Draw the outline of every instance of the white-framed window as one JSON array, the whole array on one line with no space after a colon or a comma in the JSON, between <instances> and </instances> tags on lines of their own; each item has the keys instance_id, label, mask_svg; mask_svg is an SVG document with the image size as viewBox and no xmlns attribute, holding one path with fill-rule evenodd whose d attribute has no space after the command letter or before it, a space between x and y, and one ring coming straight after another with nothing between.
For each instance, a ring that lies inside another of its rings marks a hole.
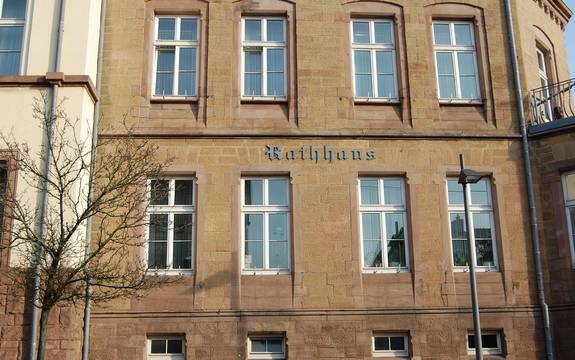
<instances>
[{"instance_id":1,"label":"white-framed window","mask_svg":"<svg viewBox=\"0 0 575 360\"><path fill-rule=\"evenodd\" d=\"M149 337L147 343L147 360L185 360L186 357L185 352L185 340L181 337Z\"/></svg>"},{"instance_id":2,"label":"white-framed window","mask_svg":"<svg viewBox=\"0 0 575 360\"><path fill-rule=\"evenodd\" d=\"M242 265L243 273L271 274L290 273L290 230L291 216L289 179L285 177L246 177L241 180L241 201L242 251L243 249Z\"/></svg>"},{"instance_id":3,"label":"white-framed window","mask_svg":"<svg viewBox=\"0 0 575 360\"><path fill-rule=\"evenodd\" d=\"M378 332L373 335L372 347L373 357L409 357L409 333L398 333Z\"/></svg>"},{"instance_id":4,"label":"white-framed window","mask_svg":"<svg viewBox=\"0 0 575 360\"><path fill-rule=\"evenodd\" d=\"M570 244L571 251L572 257L572 265L575 269L575 171L571 171L562 175L564 194L564 202L567 219Z\"/></svg>"},{"instance_id":5,"label":"white-framed window","mask_svg":"<svg viewBox=\"0 0 575 360\"><path fill-rule=\"evenodd\" d=\"M20 74L22 49L23 45L27 0L0 0L0 76L16 75Z\"/></svg>"},{"instance_id":6,"label":"white-framed window","mask_svg":"<svg viewBox=\"0 0 575 360\"><path fill-rule=\"evenodd\" d=\"M250 336L248 339L248 359L267 359L281 360L286 359L286 341L284 336Z\"/></svg>"},{"instance_id":7,"label":"white-framed window","mask_svg":"<svg viewBox=\"0 0 575 360\"><path fill-rule=\"evenodd\" d=\"M191 272L193 268L193 247L195 236L195 220L196 184L194 178L174 178L170 179L159 179L149 180L150 204L148 210L149 220L147 244L147 260L149 269L167 273L180 273Z\"/></svg>"},{"instance_id":8,"label":"white-framed window","mask_svg":"<svg viewBox=\"0 0 575 360\"><path fill-rule=\"evenodd\" d=\"M541 112L539 115L543 119L547 121L553 121L552 101L550 92L548 87L550 82L548 71L548 57L543 50L537 47L536 52L538 68L538 73L540 82L541 90L538 94L541 98L536 100L541 102L540 104L536 104L536 108Z\"/></svg>"},{"instance_id":9,"label":"white-framed window","mask_svg":"<svg viewBox=\"0 0 575 360\"><path fill-rule=\"evenodd\" d=\"M386 177L382 178L370 177L364 177L359 179L360 201L360 230L362 242L363 266L364 272L391 272L408 271L409 266L407 224L407 210L405 196L405 183L403 178Z\"/></svg>"},{"instance_id":10,"label":"white-framed window","mask_svg":"<svg viewBox=\"0 0 575 360\"><path fill-rule=\"evenodd\" d=\"M196 16L156 16L155 21L154 54L153 97L185 97L196 98L198 90L200 39L200 19Z\"/></svg>"},{"instance_id":11,"label":"white-framed window","mask_svg":"<svg viewBox=\"0 0 575 360\"><path fill-rule=\"evenodd\" d=\"M242 52L241 63L242 99L269 100L287 100L287 22L285 18L279 17L242 17L241 25L242 29Z\"/></svg>"},{"instance_id":12,"label":"white-framed window","mask_svg":"<svg viewBox=\"0 0 575 360\"><path fill-rule=\"evenodd\" d=\"M356 19L351 21L351 37L353 60L354 93L356 101L382 100L387 101L398 101L398 94L395 37L394 32L394 24L392 20L382 20Z\"/></svg>"},{"instance_id":13,"label":"white-framed window","mask_svg":"<svg viewBox=\"0 0 575 360\"><path fill-rule=\"evenodd\" d=\"M433 21L433 27L434 49L436 65L438 91L440 100L455 100L480 101L480 93L477 58L476 45L473 22Z\"/></svg>"},{"instance_id":14,"label":"white-framed window","mask_svg":"<svg viewBox=\"0 0 575 360\"><path fill-rule=\"evenodd\" d=\"M482 331L481 337L482 343L482 349L484 355L503 355L502 340L500 331ZM467 334L467 350L469 355L473 355L476 353L475 346L475 334L471 332Z\"/></svg>"},{"instance_id":15,"label":"white-framed window","mask_svg":"<svg viewBox=\"0 0 575 360\"><path fill-rule=\"evenodd\" d=\"M484 178L477 183L468 185L469 198L470 200L469 209L471 213L471 225L474 230L476 254L476 267L477 271L497 271L498 267L493 205L492 199L491 184L489 179ZM457 178L449 178L447 182L449 219L452 248L452 258L454 269L463 271L467 270L469 263L469 256L467 238L467 227L465 222L464 201L463 189Z\"/></svg>"}]
</instances>

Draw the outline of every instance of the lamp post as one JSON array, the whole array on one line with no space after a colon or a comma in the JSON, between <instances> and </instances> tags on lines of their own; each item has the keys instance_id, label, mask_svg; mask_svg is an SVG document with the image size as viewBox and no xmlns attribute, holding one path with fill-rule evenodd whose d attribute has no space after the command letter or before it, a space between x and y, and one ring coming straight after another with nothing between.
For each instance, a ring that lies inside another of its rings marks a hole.
<instances>
[{"instance_id":1,"label":"lamp post","mask_svg":"<svg viewBox=\"0 0 575 360\"><path fill-rule=\"evenodd\" d=\"M478 182L484 177L488 175L487 173L481 173L470 169L466 169L465 167L463 154L459 154L461 170L459 176L458 183L463 185L465 219L467 231L467 237L469 257L469 269L471 293L473 317L475 337L475 346L476 360L483 360L482 348L481 329L479 311L477 290L476 273L475 267L476 261L475 238L474 231L471 222L471 215L469 209L469 195L468 190L469 184L474 184Z\"/></svg>"}]
</instances>

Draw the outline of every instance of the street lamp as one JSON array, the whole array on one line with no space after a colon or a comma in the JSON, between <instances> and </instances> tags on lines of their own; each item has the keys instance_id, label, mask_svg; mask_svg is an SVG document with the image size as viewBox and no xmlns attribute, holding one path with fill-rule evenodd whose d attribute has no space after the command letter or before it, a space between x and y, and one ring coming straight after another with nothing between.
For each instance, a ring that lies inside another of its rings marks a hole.
<instances>
[{"instance_id":1,"label":"street lamp","mask_svg":"<svg viewBox=\"0 0 575 360\"><path fill-rule=\"evenodd\" d=\"M475 238L474 231L470 222L471 215L469 211L469 200L468 185L477 183L484 177L488 176L490 174L475 171L470 169L466 169L465 167L463 154L460 154L460 166L461 170L459 176L458 183L463 185L465 218L467 230L467 237L469 257L469 268L471 292L473 317L475 336L475 346L476 360L483 360L482 348L481 329L479 313L475 264L476 262Z\"/></svg>"}]
</instances>

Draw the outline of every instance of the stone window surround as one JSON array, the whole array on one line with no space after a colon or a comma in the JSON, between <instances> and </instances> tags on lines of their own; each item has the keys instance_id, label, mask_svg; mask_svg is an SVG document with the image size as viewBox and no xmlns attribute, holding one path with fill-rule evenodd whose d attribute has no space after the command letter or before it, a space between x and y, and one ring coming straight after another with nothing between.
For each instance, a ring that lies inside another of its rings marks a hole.
<instances>
[{"instance_id":1,"label":"stone window surround","mask_svg":"<svg viewBox=\"0 0 575 360\"><path fill-rule=\"evenodd\" d=\"M409 356L409 341L410 337L408 332L398 331L400 332L392 331L374 331L372 338L372 349L373 357L397 357L401 358ZM404 344L404 350L375 350L375 341L376 337L402 337Z\"/></svg>"},{"instance_id":2,"label":"stone window surround","mask_svg":"<svg viewBox=\"0 0 575 360\"><path fill-rule=\"evenodd\" d=\"M256 360L282 360L287 359L287 341L285 333L249 333L247 339L247 359L252 360L252 359ZM282 353L268 354L262 354L252 353L252 339L256 340L282 340Z\"/></svg>"},{"instance_id":3,"label":"stone window surround","mask_svg":"<svg viewBox=\"0 0 575 360\"><path fill-rule=\"evenodd\" d=\"M462 102L458 101L440 101L437 85L434 90L440 106L477 106L486 107L487 122L494 123L493 105L494 103L487 39L486 29L483 9L472 5L464 4L455 4L451 3L443 4L439 3L426 6L425 11L427 23L428 43L428 54L431 63L435 63L433 41L433 21L465 21L473 23L476 52L476 59L478 71L479 93L480 101L470 103L466 100Z\"/></svg>"},{"instance_id":4,"label":"stone window surround","mask_svg":"<svg viewBox=\"0 0 575 360\"><path fill-rule=\"evenodd\" d=\"M168 334L164 335L158 335L148 336L146 342L146 360L182 360L186 359L186 343L185 336L181 335L175 335ZM152 340L178 340L182 342L182 354L152 354L151 349Z\"/></svg>"},{"instance_id":5,"label":"stone window surround","mask_svg":"<svg viewBox=\"0 0 575 360\"><path fill-rule=\"evenodd\" d=\"M504 355L503 348L503 339L502 330L487 330L481 329L482 337L486 335L496 335L498 347L494 348L486 348L484 343L482 351L484 355ZM469 330L466 339L466 347L468 355L476 355L475 348L469 348L469 337L474 335L474 330Z\"/></svg>"},{"instance_id":6,"label":"stone window surround","mask_svg":"<svg viewBox=\"0 0 575 360\"><path fill-rule=\"evenodd\" d=\"M499 222L497 216L495 185L495 181L492 173L488 179L488 193L490 201L489 210L486 206L482 206L476 209L473 205L469 208L471 212L490 212L493 259L493 267L488 267L476 266L475 268L477 272L501 272L500 259L500 242L501 244L498 228ZM451 261L452 271L455 272L468 272L468 266L457 266L454 264L453 253L453 249L451 227L449 214L452 212L462 212L463 204L459 205L453 205L449 204L448 180L457 179L459 173L448 173L445 179L445 194L447 209L447 223ZM471 192L470 188L467 189Z\"/></svg>"}]
</instances>

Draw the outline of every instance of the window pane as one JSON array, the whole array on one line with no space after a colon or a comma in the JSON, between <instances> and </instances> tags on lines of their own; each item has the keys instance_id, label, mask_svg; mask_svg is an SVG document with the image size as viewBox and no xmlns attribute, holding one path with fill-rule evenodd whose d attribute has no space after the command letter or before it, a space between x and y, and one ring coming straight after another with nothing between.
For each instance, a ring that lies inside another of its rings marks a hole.
<instances>
[{"instance_id":1,"label":"window pane","mask_svg":"<svg viewBox=\"0 0 575 360\"><path fill-rule=\"evenodd\" d=\"M271 339L267 341L267 351L270 353L283 353L283 341L280 339Z\"/></svg>"},{"instance_id":2,"label":"window pane","mask_svg":"<svg viewBox=\"0 0 575 360\"><path fill-rule=\"evenodd\" d=\"M269 179L268 182L269 190L268 188L269 205L289 205L288 194L288 179Z\"/></svg>"},{"instance_id":3,"label":"window pane","mask_svg":"<svg viewBox=\"0 0 575 360\"><path fill-rule=\"evenodd\" d=\"M475 349L475 335L468 335L468 348L471 349ZM483 340L483 337L482 338Z\"/></svg>"},{"instance_id":4,"label":"window pane","mask_svg":"<svg viewBox=\"0 0 575 360\"><path fill-rule=\"evenodd\" d=\"M388 267L406 267L406 260L405 253L406 255L405 246L405 241L402 240L398 241L388 241L387 249L388 253Z\"/></svg>"},{"instance_id":5,"label":"window pane","mask_svg":"<svg viewBox=\"0 0 575 360\"><path fill-rule=\"evenodd\" d=\"M174 67L175 50L158 50L157 64L156 85L156 95L173 95L173 79L174 75L173 71Z\"/></svg>"},{"instance_id":6,"label":"window pane","mask_svg":"<svg viewBox=\"0 0 575 360\"><path fill-rule=\"evenodd\" d=\"M474 234L476 239L492 239L491 228L491 221L489 213L472 213L473 218Z\"/></svg>"},{"instance_id":7,"label":"window pane","mask_svg":"<svg viewBox=\"0 0 575 360\"><path fill-rule=\"evenodd\" d=\"M194 180L175 180L175 205L193 205L193 192Z\"/></svg>"},{"instance_id":8,"label":"window pane","mask_svg":"<svg viewBox=\"0 0 575 360\"><path fill-rule=\"evenodd\" d=\"M542 53L538 51L537 54L538 65L541 72L545 73L546 74L545 58L543 54Z\"/></svg>"},{"instance_id":9,"label":"window pane","mask_svg":"<svg viewBox=\"0 0 575 360\"><path fill-rule=\"evenodd\" d=\"M15 19L24 19L26 10L26 0L3 0L2 17L4 19L8 18Z\"/></svg>"},{"instance_id":10,"label":"window pane","mask_svg":"<svg viewBox=\"0 0 575 360\"><path fill-rule=\"evenodd\" d=\"M245 268L263 268L263 214L245 214L245 262Z\"/></svg>"},{"instance_id":11,"label":"window pane","mask_svg":"<svg viewBox=\"0 0 575 360\"><path fill-rule=\"evenodd\" d=\"M358 44L363 43L370 43L369 30L369 22L365 22L355 21L353 23L353 42Z\"/></svg>"},{"instance_id":12,"label":"window pane","mask_svg":"<svg viewBox=\"0 0 575 360\"><path fill-rule=\"evenodd\" d=\"M389 51L376 51L376 56L377 74L389 74L394 75L393 58L393 52Z\"/></svg>"},{"instance_id":13,"label":"window pane","mask_svg":"<svg viewBox=\"0 0 575 360\"><path fill-rule=\"evenodd\" d=\"M267 23L267 41L283 42L285 41L284 32L284 21L282 20L268 20Z\"/></svg>"},{"instance_id":14,"label":"window pane","mask_svg":"<svg viewBox=\"0 0 575 360\"><path fill-rule=\"evenodd\" d=\"M575 199L575 173L572 173L565 176L565 180L567 191L567 198L568 200Z\"/></svg>"},{"instance_id":15,"label":"window pane","mask_svg":"<svg viewBox=\"0 0 575 360\"><path fill-rule=\"evenodd\" d=\"M435 24L433 25L434 31L434 41L436 45L451 45L451 38L450 34L449 25L447 24Z\"/></svg>"},{"instance_id":16,"label":"window pane","mask_svg":"<svg viewBox=\"0 0 575 360\"><path fill-rule=\"evenodd\" d=\"M392 205L403 205L404 203L401 190L401 180L395 179L384 179L384 200L385 204Z\"/></svg>"},{"instance_id":17,"label":"window pane","mask_svg":"<svg viewBox=\"0 0 575 360\"><path fill-rule=\"evenodd\" d=\"M179 354L183 353L182 344L182 340L168 340L167 343L167 352L171 354Z\"/></svg>"},{"instance_id":18,"label":"window pane","mask_svg":"<svg viewBox=\"0 0 575 360\"><path fill-rule=\"evenodd\" d=\"M151 190L151 194L150 205L168 205L169 187L169 180L151 180L150 184Z\"/></svg>"},{"instance_id":19,"label":"window pane","mask_svg":"<svg viewBox=\"0 0 575 360\"><path fill-rule=\"evenodd\" d=\"M465 221L465 216L463 212L461 213L450 213L451 229L451 235L452 239L467 239L467 233Z\"/></svg>"},{"instance_id":20,"label":"window pane","mask_svg":"<svg viewBox=\"0 0 575 360\"><path fill-rule=\"evenodd\" d=\"M374 24L375 36L375 42L378 43L389 44L393 44L392 31L392 24L389 22L375 22Z\"/></svg>"},{"instance_id":21,"label":"window pane","mask_svg":"<svg viewBox=\"0 0 575 360\"><path fill-rule=\"evenodd\" d=\"M4 201L6 192L7 182L7 168L6 163L2 162L0 162L0 234L2 234L3 228L3 224L4 206L5 208Z\"/></svg>"},{"instance_id":22,"label":"window pane","mask_svg":"<svg viewBox=\"0 0 575 360\"><path fill-rule=\"evenodd\" d=\"M368 240L381 240L381 221L379 213L363 213L362 217L363 239Z\"/></svg>"},{"instance_id":23,"label":"window pane","mask_svg":"<svg viewBox=\"0 0 575 360\"><path fill-rule=\"evenodd\" d=\"M263 340L256 340L252 339L251 342L251 352L256 353L265 353L266 351L266 340L262 339Z\"/></svg>"},{"instance_id":24,"label":"window pane","mask_svg":"<svg viewBox=\"0 0 575 360\"><path fill-rule=\"evenodd\" d=\"M195 96L196 94L195 88L196 78L196 48L180 48L179 65L178 94L180 95Z\"/></svg>"},{"instance_id":25,"label":"window pane","mask_svg":"<svg viewBox=\"0 0 575 360\"><path fill-rule=\"evenodd\" d=\"M161 40L174 40L175 38L175 24L176 22L174 18L160 18L158 21L158 39Z\"/></svg>"},{"instance_id":26,"label":"window pane","mask_svg":"<svg viewBox=\"0 0 575 360\"><path fill-rule=\"evenodd\" d=\"M168 214L150 214L149 235L149 241L167 241L168 221Z\"/></svg>"},{"instance_id":27,"label":"window pane","mask_svg":"<svg viewBox=\"0 0 575 360\"><path fill-rule=\"evenodd\" d=\"M245 51L245 65L244 88L244 94L253 96L258 95L262 95L262 51Z\"/></svg>"},{"instance_id":28,"label":"window pane","mask_svg":"<svg viewBox=\"0 0 575 360\"><path fill-rule=\"evenodd\" d=\"M267 95L281 96L285 96L284 75L285 68L284 57L284 49L268 49L267 54L267 65L268 73L267 82L268 80L267 89Z\"/></svg>"},{"instance_id":29,"label":"window pane","mask_svg":"<svg viewBox=\"0 0 575 360\"><path fill-rule=\"evenodd\" d=\"M403 337L397 337L393 336L395 337L390 337L391 349L392 350L405 350L404 339Z\"/></svg>"},{"instance_id":30,"label":"window pane","mask_svg":"<svg viewBox=\"0 0 575 360\"><path fill-rule=\"evenodd\" d=\"M466 240L452 240L453 252L453 258L454 266L468 266L469 262L469 256L468 245Z\"/></svg>"},{"instance_id":31,"label":"window pane","mask_svg":"<svg viewBox=\"0 0 575 360\"><path fill-rule=\"evenodd\" d=\"M378 267L382 266L381 232L380 214L376 213L364 213L362 216L363 241L364 251L364 263L366 267Z\"/></svg>"},{"instance_id":32,"label":"window pane","mask_svg":"<svg viewBox=\"0 0 575 360\"><path fill-rule=\"evenodd\" d=\"M458 180L448 180L448 188L449 204L455 205L456 204L463 204L464 202L464 198L462 185L458 183Z\"/></svg>"},{"instance_id":33,"label":"window pane","mask_svg":"<svg viewBox=\"0 0 575 360\"><path fill-rule=\"evenodd\" d=\"M390 344L389 337L385 337L379 336L374 338L374 347L376 351L386 351L390 350Z\"/></svg>"},{"instance_id":34,"label":"window pane","mask_svg":"<svg viewBox=\"0 0 575 360\"><path fill-rule=\"evenodd\" d=\"M194 216L190 213L186 214L174 214L174 240L178 241L179 240L191 240L193 237L193 220Z\"/></svg>"},{"instance_id":35,"label":"window pane","mask_svg":"<svg viewBox=\"0 0 575 360\"><path fill-rule=\"evenodd\" d=\"M196 41L198 38L197 30L198 28L198 19L181 19L180 39L183 40L189 40Z\"/></svg>"},{"instance_id":36,"label":"window pane","mask_svg":"<svg viewBox=\"0 0 575 360\"><path fill-rule=\"evenodd\" d=\"M437 65L437 70L439 75L454 75L453 57L451 52L438 52L436 53Z\"/></svg>"},{"instance_id":37,"label":"window pane","mask_svg":"<svg viewBox=\"0 0 575 360\"><path fill-rule=\"evenodd\" d=\"M256 20L252 19L250 20L246 19L245 22L245 40L252 41L260 41L261 39L261 20Z\"/></svg>"},{"instance_id":38,"label":"window pane","mask_svg":"<svg viewBox=\"0 0 575 360\"><path fill-rule=\"evenodd\" d=\"M404 228L404 220L403 213L385 213L386 221L386 231L387 239L391 239L396 240L401 239L405 239Z\"/></svg>"},{"instance_id":39,"label":"window pane","mask_svg":"<svg viewBox=\"0 0 575 360\"><path fill-rule=\"evenodd\" d=\"M22 43L23 27L19 26L5 26L0 28L0 75L16 75L19 73L20 61L20 54Z\"/></svg>"},{"instance_id":40,"label":"window pane","mask_svg":"<svg viewBox=\"0 0 575 360\"><path fill-rule=\"evenodd\" d=\"M167 260L166 262L167 254L167 242L148 242L148 267L152 269L165 269L167 266Z\"/></svg>"},{"instance_id":41,"label":"window pane","mask_svg":"<svg viewBox=\"0 0 575 360\"><path fill-rule=\"evenodd\" d=\"M378 93L378 97L394 98L396 97L394 72L393 52L389 51L377 51L376 54L377 77Z\"/></svg>"},{"instance_id":42,"label":"window pane","mask_svg":"<svg viewBox=\"0 0 575 360\"><path fill-rule=\"evenodd\" d=\"M463 45L472 46L473 44L473 39L471 31L471 25L469 24L455 24L454 27L455 29L456 45Z\"/></svg>"},{"instance_id":43,"label":"window pane","mask_svg":"<svg viewBox=\"0 0 575 360\"><path fill-rule=\"evenodd\" d=\"M288 264L288 213L282 213L278 214L269 214L269 268L280 268L284 269L289 267Z\"/></svg>"},{"instance_id":44,"label":"window pane","mask_svg":"<svg viewBox=\"0 0 575 360\"><path fill-rule=\"evenodd\" d=\"M378 75L377 80L378 78L378 96L386 98L396 98L395 85L395 81L393 75Z\"/></svg>"},{"instance_id":45,"label":"window pane","mask_svg":"<svg viewBox=\"0 0 575 360\"><path fill-rule=\"evenodd\" d=\"M288 221L288 213L278 213L276 214L269 214L269 241L287 241Z\"/></svg>"},{"instance_id":46,"label":"window pane","mask_svg":"<svg viewBox=\"0 0 575 360\"><path fill-rule=\"evenodd\" d=\"M488 191L488 182L484 179L474 184L470 184L471 200L472 204L486 205L490 205L490 199Z\"/></svg>"},{"instance_id":47,"label":"window pane","mask_svg":"<svg viewBox=\"0 0 575 360\"><path fill-rule=\"evenodd\" d=\"M472 77L463 77L460 79L461 87L461 98L466 99L479 99L479 96L477 92L477 81L476 77L470 76Z\"/></svg>"},{"instance_id":48,"label":"window pane","mask_svg":"<svg viewBox=\"0 0 575 360\"><path fill-rule=\"evenodd\" d=\"M575 207L570 207L569 210L570 223L571 225L573 239L572 239L574 246L575 244Z\"/></svg>"},{"instance_id":49,"label":"window pane","mask_svg":"<svg viewBox=\"0 0 575 360\"><path fill-rule=\"evenodd\" d=\"M173 244L173 263L172 267L175 269L192 269L191 262L191 247L192 245L191 241L175 241Z\"/></svg>"},{"instance_id":50,"label":"window pane","mask_svg":"<svg viewBox=\"0 0 575 360\"><path fill-rule=\"evenodd\" d=\"M160 340L151 340L151 353L154 354L165 354L166 352L166 340L162 339Z\"/></svg>"},{"instance_id":51,"label":"window pane","mask_svg":"<svg viewBox=\"0 0 575 360\"><path fill-rule=\"evenodd\" d=\"M455 87L455 78L452 76L440 76L439 79L440 94L440 98L445 99L452 99L457 98L457 95Z\"/></svg>"},{"instance_id":52,"label":"window pane","mask_svg":"<svg viewBox=\"0 0 575 360\"><path fill-rule=\"evenodd\" d=\"M355 75L356 87L356 96L361 97L373 97L372 81L371 58L369 51L354 51L354 57L355 69L356 77Z\"/></svg>"},{"instance_id":53,"label":"window pane","mask_svg":"<svg viewBox=\"0 0 575 360\"><path fill-rule=\"evenodd\" d=\"M477 80L475 68L475 63L474 54L469 52L463 53L457 53L460 76L461 90L461 97L467 99L478 99L477 88Z\"/></svg>"},{"instance_id":54,"label":"window pane","mask_svg":"<svg viewBox=\"0 0 575 360\"><path fill-rule=\"evenodd\" d=\"M263 205L263 180L245 180L245 205Z\"/></svg>"},{"instance_id":55,"label":"window pane","mask_svg":"<svg viewBox=\"0 0 575 360\"><path fill-rule=\"evenodd\" d=\"M497 349L498 348L497 335L495 334L482 334L481 338L482 340L482 346L485 348Z\"/></svg>"},{"instance_id":56,"label":"window pane","mask_svg":"<svg viewBox=\"0 0 575 360\"><path fill-rule=\"evenodd\" d=\"M379 204L378 179L372 180L361 180L360 184L361 184L361 205Z\"/></svg>"},{"instance_id":57,"label":"window pane","mask_svg":"<svg viewBox=\"0 0 575 360\"><path fill-rule=\"evenodd\" d=\"M458 58L459 72L461 76L476 76L475 65L475 57L474 53L470 52L458 52L457 54Z\"/></svg>"}]
</instances>

